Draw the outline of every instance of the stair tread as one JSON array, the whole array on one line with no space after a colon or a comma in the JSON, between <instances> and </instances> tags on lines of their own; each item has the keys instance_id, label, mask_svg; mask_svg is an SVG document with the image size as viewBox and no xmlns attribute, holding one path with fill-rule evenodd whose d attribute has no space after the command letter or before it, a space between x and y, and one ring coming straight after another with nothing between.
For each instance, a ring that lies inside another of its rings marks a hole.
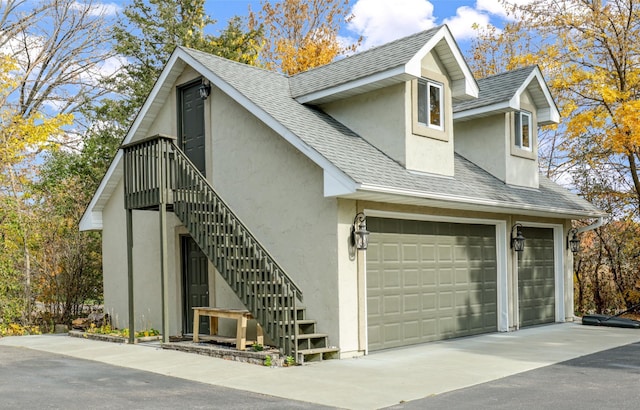
<instances>
[{"instance_id":1,"label":"stair tread","mask_svg":"<svg viewBox=\"0 0 640 410\"><path fill-rule=\"evenodd\" d=\"M311 333L307 334L298 334L298 339L317 338L324 338L328 337L328 334L324 333Z\"/></svg>"},{"instance_id":2,"label":"stair tread","mask_svg":"<svg viewBox=\"0 0 640 410\"><path fill-rule=\"evenodd\" d=\"M315 354L319 353L336 352L340 350L338 347L321 347L323 348L302 349L298 350L297 353L300 354Z\"/></svg>"}]
</instances>

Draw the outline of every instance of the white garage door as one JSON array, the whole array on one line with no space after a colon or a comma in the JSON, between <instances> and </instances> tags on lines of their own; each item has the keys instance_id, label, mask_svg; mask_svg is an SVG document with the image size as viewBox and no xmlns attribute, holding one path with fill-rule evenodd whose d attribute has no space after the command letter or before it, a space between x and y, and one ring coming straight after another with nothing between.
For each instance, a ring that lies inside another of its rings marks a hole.
<instances>
[{"instance_id":1,"label":"white garage door","mask_svg":"<svg viewBox=\"0 0 640 410\"><path fill-rule=\"evenodd\" d=\"M497 274L495 226L391 219L368 217L367 222L370 233L370 243L367 252L367 310L369 351L488 332L497 331Z\"/></svg>"},{"instance_id":2,"label":"white garage door","mask_svg":"<svg viewBox=\"0 0 640 410\"><path fill-rule=\"evenodd\" d=\"M553 228L539 228L523 227L522 232L526 239L524 251L518 257L518 276L519 312L520 326L522 327L555 322L555 278L554 245Z\"/></svg>"}]
</instances>

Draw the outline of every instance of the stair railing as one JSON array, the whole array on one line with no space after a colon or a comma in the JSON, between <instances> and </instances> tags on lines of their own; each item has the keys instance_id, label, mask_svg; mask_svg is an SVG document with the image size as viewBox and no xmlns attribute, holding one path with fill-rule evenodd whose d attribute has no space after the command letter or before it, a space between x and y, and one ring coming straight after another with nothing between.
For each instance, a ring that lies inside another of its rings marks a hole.
<instances>
[{"instance_id":1,"label":"stair railing","mask_svg":"<svg viewBox=\"0 0 640 410\"><path fill-rule=\"evenodd\" d=\"M173 137L157 136L142 142L125 146L126 192L126 206L149 208L160 195L167 195L173 204L174 211L198 245L259 323L265 332L285 354L297 357L298 335L296 300L302 301L303 295L299 288L230 208L218 195L210 184L183 152L175 145ZM163 181L167 181L169 190L161 186Z\"/></svg>"}]
</instances>

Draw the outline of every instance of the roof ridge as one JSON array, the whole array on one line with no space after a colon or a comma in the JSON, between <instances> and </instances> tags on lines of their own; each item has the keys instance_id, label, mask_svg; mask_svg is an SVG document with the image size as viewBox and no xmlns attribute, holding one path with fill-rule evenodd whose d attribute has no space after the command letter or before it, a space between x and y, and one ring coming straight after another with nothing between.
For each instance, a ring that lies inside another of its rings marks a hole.
<instances>
[{"instance_id":1,"label":"roof ridge","mask_svg":"<svg viewBox=\"0 0 640 410\"><path fill-rule=\"evenodd\" d=\"M408 39L413 38L428 32L437 31L446 25L443 24L438 26L425 30L420 31L394 40L393 41L378 45L365 50L348 55L341 59L335 60L323 65L314 67L304 71L296 73L293 75L289 76L289 78L294 78L300 75L306 74L318 69L325 67L348 60L355 57L372 52L384 47L389 47L399 42L404 41Z\"/></svg>"},{"instance_id":2,"label":"roof ridge","mask_svg":"<svg viewBox=\"0 0 640 410\"><path fill-rule=\"evenodd\" d=\"M231 63L237 65L247 68L258 70L277 75L287 79L287 76L280 72L263 67L248 64L229 59L225 57L219 56L215 54L200 50L184 46L176 46L181 49L187 52L193 52L201 54L218 59L227 63Z\"/></svg>"},{"instance_id":3,"label":"roof ridge","mask_svg":"<svg viewBox=\"0 0 640 410\"><path fill-rule=\"evenodd\" d=\"M515 69L509 70L494 74L484 77L478 79L477 81L487 80L492 78L514 73L527 70L531 70L539 67L538 66L537 64L533 64L528 66L520 67Z\"/></svg>"}]
</instances>

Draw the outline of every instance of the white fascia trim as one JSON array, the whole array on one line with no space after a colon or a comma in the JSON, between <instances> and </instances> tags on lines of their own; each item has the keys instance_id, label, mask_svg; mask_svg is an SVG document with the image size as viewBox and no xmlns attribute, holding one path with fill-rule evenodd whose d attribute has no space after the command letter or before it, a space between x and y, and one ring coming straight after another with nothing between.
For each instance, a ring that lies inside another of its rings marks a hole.
<instances>
[{"instance_id":1,"label":"white fascia trim","mask_svg":"<svg viewBox=\"0 0 640 410\"><path fill-rule=\"evenodd\" d=\"M509 331L508 300L508 273L507 268L508 264L507 259L507 225L505 220L477 218L453 217L437 215L419 214L400 212L384 211L373 209L365 209L364 212L366 216L395 219L415 220L424 221L457 223L468 224L494 225L496 230L497 293L497 309L498 315L497 319L498 331L505 332Z\"/></svg>"},{"instance_id":2,"label":"white fascia trim","mask_svg":"<svg viewBox=\"0 0 640 410\"><path fill-rule=\"evenodd\" d=\"M472 109L465 110L457 112L453 114L453 119L456 120L477 116L492 112L505 112L519 109L519 99L517 108L512 105L512 101L507 101L485 106Z\"/></svg>"},{"instance_id":3,"label":"white fascia trim","mask_svg":"<svg viewBox=\"0 0 640 410\"><path fill-rule=\"evenodd\" d=\"M544 95L548 105L548 108L539 110L538 117L538 122L543 123L559 123L560 119L560 115L554 100L539 68L537 66L518 89L512 100L513 101L512 105L517 106L520 110L520 96L529 86L534 79L537 81Z\"/></svg>"},{"instance_id":4,"label":"white fascia trim","mask_svg":"<svg viewBox=\"0 0 640 410\"><path fill-rule=\"evenodd\" d=\"M99 201L104 194L110 194L110 192L105 192L107 185L115 172L123 155L121 150L119 149L116 154L100 184L93 196L82 217L79 223L79 231L102 230L103 226L102 221L102 208L97 207Z\"/></svg>"},{"instance_id":5,"label":"white fascia trim","mask_svg":"<svg viewBox=\"0 0 640 410\"><path fill-rule=\"evenodd\" d=\"M406 72L417 78L421 77L422 60L443 38L446 41L452 54L464 76L464 95L469 98L478 98L479 94L479 87L456 42L447 26L445 24L410 60L405 66Z\"/></svg>"},{"instance_id":6,"label":"white fascia trim","mask_svg":"<svg viewBox=\"0 0 640 410\"><path fill-rule=\"evenodd\" d=\"M384 80L406 74L405 69L402 65L397 67L380 72L352 81L328 88L307 94L302 95L296 98L296 101L302 104L310 103L337 94L345 92ZM421 76L418 75L416 78Z\"/></svg>"},{"instance_id":7,"label":"white fascia trim","mask_svg":"<svg viewBox=\"0 0 640 410\"><path fill-rule=\"evenodd\" d=\"M102 219L102 211L97 211L91 212L85 211L79 223L79 231L98 231L102 230L103 226Z\"/></svg>"},{"instance_id":8,"label":"white fascia trim","mask_svg":"<svg viewBox=\"0 0 640 410\"><path fill-rule=\"evenodd\" d=\"M538 213L546 213L562 215L562 218L570 219L575 217L582 218L592 218L598 216L587 212L573 212L569 214L566 209L547 207L543 208L538 206L518 204L517 206L497 201L466 197L434 193L425 193L420 191L406 190L376 186L362 183L359 190L403 196L407 196L421 198L438 201L459 203L477 206L484 206L506 210L512 213L521 214L525 214L529 211L535 211Z\"/></svg>"},{"instance_id":9,"label":"white fascia trim","mask_svg":"<svg viewBox=\"0 0 640 410\"><path fill-rule=\"evenodd\" d=\"M296 135L252 101L218 76L197 60L181 50L179 50L179 58L202 74L205 73L205 77L214 85L229 96L244 108L255 116L290 143L296 148L324 170L325 178L329 175L333 182L337 182L346 187L353 187L351 192L355 192L356 184L353 180L332 163L314 149L308 145Z\"/></svg>"}]
</instances>

